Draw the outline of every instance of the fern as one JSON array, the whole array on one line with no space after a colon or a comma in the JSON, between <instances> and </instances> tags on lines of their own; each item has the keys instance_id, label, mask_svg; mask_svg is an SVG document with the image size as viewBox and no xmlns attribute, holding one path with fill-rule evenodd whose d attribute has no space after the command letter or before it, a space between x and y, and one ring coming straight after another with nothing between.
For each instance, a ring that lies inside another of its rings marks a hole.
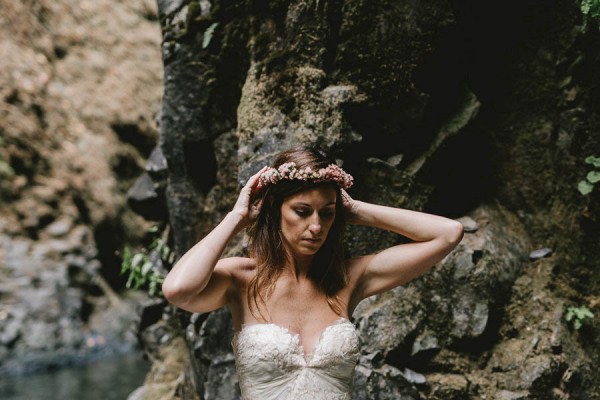
<instances>
[{"instance_id":1,"label":"fern","mask_svg":"<svg viewBox=\"0 0 600 400\"><path fill-rule=\"evenodd\" d=\"M174 262L175 255L164 240L158 236L158 227L153 227L150 231L154 237L149 247L141 252L133 254L128 247L124 247L120 274L128 274L126 285L127 288L139 289L146 285L149 294L152 296L160 294L160 286L164 280L164 275L156 269L155 264L159 262L170 265Z\"/></svg>"}]
</instances>

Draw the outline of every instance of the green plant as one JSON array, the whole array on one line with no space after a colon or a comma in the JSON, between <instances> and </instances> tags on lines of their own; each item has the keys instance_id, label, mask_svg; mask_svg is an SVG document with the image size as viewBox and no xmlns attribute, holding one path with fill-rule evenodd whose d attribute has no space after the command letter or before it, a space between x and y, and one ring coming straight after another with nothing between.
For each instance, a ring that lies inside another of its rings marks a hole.
<instances>
[{"instance_id":1,"label":"green plant","mask_svg":"<svg viewBox=\"0 0 600 400\"><path fill-rule=\"evenodd\" d=\"M167 244L158 234L158 227L153 227L150 231L153 237L153 239L149 247L141 252L133 254L129 247L124 248L121 266L121 274L129 273L126 285L127 288L139 289L147 283L148 293L152 296L160 294L159 286L164 280L164 275L154 266L158 263L172 265L175 256Z\"/></svg>"},{"instance_id":2,"label":"green plant","mask_svg":"<svg viewBox=\"0 0 600 400\"><path fill-rule=\"evenodd\" d=\"M582 31L585 32L587 31L588 25L590 18L600 19L600 0L582 0L580 5L580 9L583 15Z\"/></svg>"},{"instance_id":3,"label":"green plant","mask_svg":"<svg viewBox=\"0 0 600 400\"><path fill-rule=\"evenodd\" d=\"M566 322L571 322L576 330L578 330L583 326L583 321L587 318L593 318L594 316L592 312L585 306L579 307L568 307L566 311L565 318Z\"/></svg>"},{"instance_id":4,"label":"green plant","mask_svg":"<svg viewBox=\"0 0 600 400\"><path fill-rule=\"evenodd\" d=\"M593 165L597 170L593 170L588 172L586 179L579 181L578 188L579 192L583 195L587 195L592 192L596 183L600 181L600 158L590 155L585 159L585 163Z\"/></svg>"},{"instance_id":5,"label":"green plant","mask_svg":"<svg viewBox=\"0 0 600 400\"><path fill-rule=\"evenodd\" d=\"M220 23L216 22L210 25L205 31L203 36L202 47L203 48L207 48L213 36L214 31L215 29L219 24Z\"/></svg>"}]
</instances>

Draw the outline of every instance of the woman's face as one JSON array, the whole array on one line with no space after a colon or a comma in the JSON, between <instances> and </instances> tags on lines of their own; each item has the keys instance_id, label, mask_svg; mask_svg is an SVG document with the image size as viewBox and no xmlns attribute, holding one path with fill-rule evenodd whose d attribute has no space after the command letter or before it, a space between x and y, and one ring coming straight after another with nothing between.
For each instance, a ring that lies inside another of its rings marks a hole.
<instances>
[{"instance_id":1,"label":"woman's face","mask_svg":"<svg viewBox=\"0 0 600 400\"><path fill-rule=\"evenodd\" d=\"M285 198L281 207L281 230L285 246L293 255L314 255L324 243L335 218L336 212L336 190L331 186L324 185L305 190Z\"/></svg>"}]
</instances>

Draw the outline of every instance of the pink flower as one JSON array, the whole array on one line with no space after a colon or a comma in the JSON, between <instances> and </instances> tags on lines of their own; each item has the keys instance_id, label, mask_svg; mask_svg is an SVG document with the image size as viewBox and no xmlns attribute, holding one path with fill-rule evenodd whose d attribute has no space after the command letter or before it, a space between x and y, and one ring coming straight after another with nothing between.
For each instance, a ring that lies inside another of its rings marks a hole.
<instances>
[{"instance_id":1,"label":"pink flower","mask_svg":"<svg viewBox=\"0 0 600 400\"><path fill-rule=\"evenodd\" d=\"M347 189L353 185L353 177L348 174L335 164L331 164L325 168L314 171L309 167L302 169L297 169L294 161L280 165L277 169L271 167L264 171L259 178L260 186L264 186L268 184L275 184L282 179L321 182L331 182L335 183L343 189Z\"/></svg>"}]
</instances>

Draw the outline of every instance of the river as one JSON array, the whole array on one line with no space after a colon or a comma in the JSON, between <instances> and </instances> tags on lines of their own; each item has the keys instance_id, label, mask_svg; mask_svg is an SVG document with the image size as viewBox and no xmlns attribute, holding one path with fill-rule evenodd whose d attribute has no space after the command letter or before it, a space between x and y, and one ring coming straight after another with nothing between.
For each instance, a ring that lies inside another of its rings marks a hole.
<instances>
[{"instance_id":1,"label":"river","mask_svg":"<svg viewBox=\"0 0 600 400\"><path fill-rule=\"evenodd\" d=\"M134 390L143 383L146 374L150 368L150 362L143 359L140 353L136 353L101 359L87 364L34 374L15 376L6 376L0 377L0 399L5 400L124 400Z\"/></svg>"}]
</instances>

